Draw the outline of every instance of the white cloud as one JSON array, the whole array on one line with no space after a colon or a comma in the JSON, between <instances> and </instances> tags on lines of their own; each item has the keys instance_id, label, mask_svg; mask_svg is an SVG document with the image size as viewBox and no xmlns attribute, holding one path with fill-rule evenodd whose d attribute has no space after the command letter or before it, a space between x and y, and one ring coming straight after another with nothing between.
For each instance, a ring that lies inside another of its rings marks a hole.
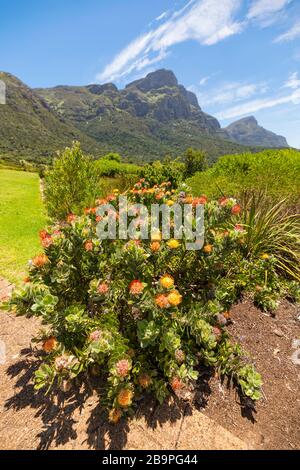
<instances>
[{"instance_id":1,"label":"white cloud","mask_svg":"<svg viewBox=\"0 0 300 470\"><path fill-rule=\"evenodd\" d=\"M300 104L300 87L292 93L288 95L283 96L271 97L263 99L256 99L228 109L220 112L216 116L219 120L228 119L245 116L259 111L265 109L285 104L293 104L295 105Z\"/></svg>"},{"instance_id":2,"label":"white cloud","mask_svg":"<svg viewBox=\"0 0 300 470\"><path fill-rule=\"evenodd\" d=\"M279 43L291 41L297 38L298 37L300 37L300 21L296 23L286 32L277 37L274 41L275 43Z\"/></svg>"},{"instance_id":3,"label":"white cloud","mask_svg":"<svg viewBox=\"0 0 300 470\"><path fill-rule=\"evenodd\" d=\"M300 80L298 76L298 72L293 72L295 73L290 74L290 76L288 80L287 80L283 86L283 88L288 88L295 89L300 88Z\"/></svg>"},{"instance_id":4,"label":"white cloud","mask_svg":"<svg viewBox=\"0 0 300 470\"><path fill-rule=\"evenodd\" d=\"M220 87L214 88L208 92L205 93L193 88L193 91L196 92L201 106L206 106L219 105L229 103L242 101L251 97L258 94L262 94L267 91L267 87L266 83L258 83L254 84L250 83L230 82Z\"/></svg>"},{"instance_id":5,"label":"white cloud","mask_svg":"<svg viewBox=\"0 0 300 470\"><path fill-rule=\"evenodd\" d=\"M244 25L233 18L241 5L241 0L202 0L191 0L181 10L177 11L166 21L156 28L142 35L133 41L118 54L105 68L97 77L98 81L109 81L117 79L137 70L140 70L151 63L155 63L164 58L169 48L175 45L188 40L194 40L203 45L213 45L232 35L239 33Z\"/></svg>"},{"instance_id":6,"label":"white cloud","mask_svg":"<svg viewBox=\"0 0 300 470\"><path fill-rule=\"evenodd\" d=\"M202 86L203 86L209 81L210 77L211 76L205 76L207 77L203 77L199 82L199 85Z\"/></svg>"},{"instance_id":7,"label":"white cloud","mask_svg":"<svg viewBox=\"0 0 300 470\"><path fill-rule=\"evenodd\" d=\"M294 0L253 0L247 15L247 18L251 20L257 20L261 22L265 25L268 25L274 21L274 15L283 10L287 5Z\"/></svg>"},{"instance_id":8,"label":"white cloud","mask_svg":"<svg viewBox=\"0 0 300 470\"><path fill-rule=\"evenodd\" d=\"M169 13L170 12L166 11L164 12L155 19L155 21L159 22L160 21L167 17Z\"/></svg>"}]
</instances>

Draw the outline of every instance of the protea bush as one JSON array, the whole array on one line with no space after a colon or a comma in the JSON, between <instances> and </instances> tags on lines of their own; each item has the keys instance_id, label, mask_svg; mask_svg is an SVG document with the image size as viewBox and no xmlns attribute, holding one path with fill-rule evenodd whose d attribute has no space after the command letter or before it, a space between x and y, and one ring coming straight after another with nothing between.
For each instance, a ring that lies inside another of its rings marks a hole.
<instances>
[{"instance_id":1,"label":"protea bush","mask_svg":"<svg viewBox=\"0 0 300 470\"><path fill-rule=\"evenodd\" d=\"M100 201L81 216L69 215L66 221L48 228L40 234L44 252L31 261L26 283L21 291L15 292L7 308L14 309L20 315L40 317L44 328L35 340L41 342L43 363L35 375L36 389L61 387L66 391L87 373L95 375L106 385L106 395L100 395L110 420L115 423L123 416L133 411L137 400L147 393L152 394L162 403L170 393L182 397L197 385L199 366L206 366L222 376L227 375L246 399L254 401L260 398L261 380L246 352L231 342L225 326L230 320L230 306L245 292L251 292L263 308L275 307L283 288L275 268L276 262L272 253L256 253L254 258L245 255L244 245L248 228L241 225L242 207L233 198L223 198L219 201L208 201L205 196L195 199L179 190L175 190L167 183L153 187L141 180L127 195L131 201L147 204L163 202L171 206L175 203L205 205L205 240L203 248L197 251L187 251L185 240L163 240L160 232L145 240L99 240L96 230L98 221L97 206L109 202L117 207L117 192Z\"/></svg>"}]
</instances>

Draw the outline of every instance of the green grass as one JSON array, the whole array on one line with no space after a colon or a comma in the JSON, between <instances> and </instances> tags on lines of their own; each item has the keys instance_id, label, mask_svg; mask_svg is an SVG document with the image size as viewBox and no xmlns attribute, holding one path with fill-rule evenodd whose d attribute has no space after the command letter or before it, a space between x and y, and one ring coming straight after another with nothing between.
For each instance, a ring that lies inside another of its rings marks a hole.
<instances>
[{"instance_id":1,"label":"green grass","mask_svg":"<svg viewBox=\"0 0 300 470\"><path fill-rule=\"evenodd\" d=\"M3 277L18 285L26 274L26 269L28 260L41 251L38 232L46 225L46 217L40 195L39 184L39 178L37 174L15 171L7 169L0 169L0 277Z\"/></svg>"}]
</instances>

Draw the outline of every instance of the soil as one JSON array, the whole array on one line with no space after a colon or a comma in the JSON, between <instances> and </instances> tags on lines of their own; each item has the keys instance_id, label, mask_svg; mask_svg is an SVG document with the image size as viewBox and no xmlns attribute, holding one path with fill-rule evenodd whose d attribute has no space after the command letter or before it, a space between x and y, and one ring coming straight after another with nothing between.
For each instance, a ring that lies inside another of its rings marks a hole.
<instances>
[{"instance_id":1,"label":"soil","mask_svg":"<svg viewBox=\"0 0 300 470\"><path fill-rule=\"evenodd\" d=\"M38 321L0 312L0 346L2 350L0 364L0 449L169 449L200 448L199 439L194 441L191 437L202 433L203 448L294 449L300 449L300 430L299 423L300 401L299 390L300 366L292 342L300 338L300 322L296 307L286 302L281 305L275 317L263 313L255 308L249 300L232 308L232 323L228 327L230 334L253 358L257 369L263 376L264 384L263 388L264 396L255 410L241 406L237 394L226 382L220 383L219 379L204 373L193 406L171 400L163 406L157 406L149 397L142 400L137 411L137 419L130 422L123 420L115 427L107 423L103 409L98 404L99 383L97 379L87 379L80 385L67 394L59 391L47 396L33 390L32 375L39 365L39 359L30 342L41 326ZM204 428L222 438L205 439ZM2 282L0 296L6 296ZM3 344L6 349L6 362L4 358Z\"/></svg>"}]
</instances>

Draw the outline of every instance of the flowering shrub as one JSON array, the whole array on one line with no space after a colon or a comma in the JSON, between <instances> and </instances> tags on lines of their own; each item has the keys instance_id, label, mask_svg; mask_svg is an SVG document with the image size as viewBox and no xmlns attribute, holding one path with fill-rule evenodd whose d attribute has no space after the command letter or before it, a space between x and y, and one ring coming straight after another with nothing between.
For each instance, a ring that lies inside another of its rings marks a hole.
<instances>
[{"instance_id":1,"label":"flowering shrub","mask_svg":"<svg viewBox=\"0 0 300 470\"><path fill-rule=\"evenodd\" d=\"M210 201L204 196L195 200L188 195L175 190L167 183L152 187L142 179L128 195L131 200L149 205L159 200L171 206L175 203L205 204L205 243L201 251L186 251L185 240L163 240L160 231L147 240L99 240L96 233L98 218L96 207L87 209L82 217L69 215L67 221L41 232L41 242L45 252L32 260L24 289L14 294L7 308L14 308L19 315L38 316L46 327L36 339L43 344L44 362L35 375L36 389L58 385L68 392L73 379L84 372L100 375L107 385L107 393L103 400L108 409L110 421L115 423L133 409L135 401L144 393L151 392L161 403L171 392L182 398L197 382L199 365L215 368L221 376L226 375L237 385L242 395L254 401L260 398L261 378L239 345L232 344L226 331L226 325L230 318L230 307L243 292L251 292L259 305L265 309L275 308L283 287L274 268L274 256L264 253L254 258L245 258L243 251L247 229L240 224L242 207L233 198L223 198L219 201ZM97 201L98 206L109 201L117 208L117 191L105 200ZM293 283L294 297L299 293Z\"/></svg>"}]
</instances>

